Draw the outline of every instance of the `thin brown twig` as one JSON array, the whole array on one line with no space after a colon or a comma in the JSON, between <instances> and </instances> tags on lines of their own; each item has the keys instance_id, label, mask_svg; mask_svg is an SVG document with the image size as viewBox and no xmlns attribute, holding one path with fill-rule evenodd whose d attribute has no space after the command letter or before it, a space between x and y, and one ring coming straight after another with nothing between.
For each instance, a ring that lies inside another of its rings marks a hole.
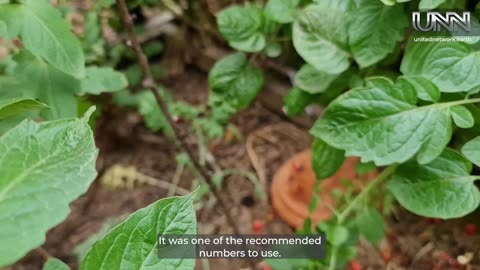
<instances>
[{"instance_id":1,"label":"thin brown twig","mask_svg":"<svg viewBox=\"0 0 480 270\"><path fill-rule=\"evenodd\" d=\"M227 221L235 234L240 234L238 227L229 211L226 201L213 182L206 168L200 165L194 157L193 152L185 142L179 138L180 130L169 113L167 104L160 95L157 90L158 86L153 77L148 60L142 49L139 41L134 31L134 26L132 17L129 12L125 0L116 0L117 6L119 12L129 39L130 45L134 50L144 78L143 82L143 86L149 89L153 94L160 109L167 120L173 131L173 138L180 148L188 155L194 166L194 167L205 181L216 198L219 202L227 219Z\"/></svg>"}]
</instances>

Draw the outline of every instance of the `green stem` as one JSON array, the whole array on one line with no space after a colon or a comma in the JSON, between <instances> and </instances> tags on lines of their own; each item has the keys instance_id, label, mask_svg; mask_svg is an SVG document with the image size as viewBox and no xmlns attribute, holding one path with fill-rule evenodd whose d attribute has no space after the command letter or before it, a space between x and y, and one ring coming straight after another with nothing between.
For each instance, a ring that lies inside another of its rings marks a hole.
<instances>
[{"instance_id":1,"label":"green stem","mask_svg":"<svg viewBox=\"0 0 480 270\"><path fill-rule=\"evenodd\" d=\"M368 184L347 206L338 216L337 223L341 225L350 214L367 195L379 184L384 181L393 174L397 167L397 165L391 165L384 170L383 170L381 174L376 178L368 183Z\"/></svg>"},{"instance_id":2,"label":"green stem","mask_svg":"<svg viewBox=\"0 0 480 270\"><path fill-rule=\"evenodd\" d=\"M391 165L382 171L382 172L378 177L371 181L369 183L347 206L337 217L337 224L339 225L343 224L348 217L351 213L365 198L375 187L390 177L395 171L398 165L394 164L396 165ZM329 270L334 270L336 266L336 262L338 250L338 247L334 246L332 248L332 253L329 265Z\"/></svg>"},{"instance_id":3,"label":"green stem","mask_svg":"<svg viewBox=\"0 0 480 270\"><path fill-rule=\"evenodd\" d=\"M334 270L336 266L337 256L338 252L338 248L335 246L333 247L332 248L332 253L329 266L328 270Z\"/></svg>"}]
</instances>

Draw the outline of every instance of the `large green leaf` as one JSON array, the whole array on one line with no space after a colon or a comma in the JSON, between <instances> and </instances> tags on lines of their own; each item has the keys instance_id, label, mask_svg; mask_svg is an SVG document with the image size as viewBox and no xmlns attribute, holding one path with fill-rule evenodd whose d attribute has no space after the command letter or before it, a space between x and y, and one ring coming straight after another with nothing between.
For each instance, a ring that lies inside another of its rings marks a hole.
<instances>
[{"instance_id":1,"label":"large green leaf","mask_svg":"<svg viewBox=\"0 0 480 270\"><path fill-rule=\"evenodd\" d=\"M17 64L15 71L15 75L22 84L23 96L36 99L51 106L51 110L42 111L41 114L45 119L50 120L58 119L68 117L75 117L77 114L77 102L75 96L80 84L78 80L56 69L41 59L24 52L16 56Z\"/></svg>"},{"instance_id":2,"label":"large green leaf","mask_svg":"<svg viewBox=\"0 0 480 270\"><path fill-rule=\"evenodd\" d=\"M385 79L376 78L370 81L367 87L352 90L340 96L328 106L324 114L312 128L311 133L335 148L344 149L347 156L359 156L365 162L373 161L378 166L404 162L416 155L417 160L423 164L430 162L442 152L450 140L452 132L451 106L476 102L480 100L464 100L455 102L441 103L420 107L416 106L417 99L414 87L405 80L400 80L395 84Z\"/></svg>"},{"instance_id":3,"label":"large green leaf","mask_svg":"<svg viewBox=\"0 0 480 270\"><path fill-rule=\"evenodd\" d=\"M329 145L322 140L317 138L314 142L312 146L312 167L318 180L322 180L335 174L344 162L345 158L345 151L334 148Z\"/></svg>"},{"instance_id":4,"label":"large green leaf","mask_svg":"<svg viewBox=\"0 0 480 270\"><path fill-rule=\"evenodd\" d=\"M102 240L94 244L82 263L80 270L109 270L113 269L132 270L162 269L183 270L193 270L195 265L195 259L162 259L159 255L157 241L159 235L178 234L196 234L196 222L195 211L193 207L193 195L182 197L175 197L163 199L151 205L132 214L128 219L117 226Z\"/></svg>"},{"instance_id":5,"label":"large green leaf","mask_svg":"<svg viewBox=\"0 0 480 270\"><path fill-rule=\"evenodd\" d=\"M475 165L480 167L480 137L476 137L470 141L465 144L462 148L462 152L465 157L475 164Z\"/></svg>"},{"instance_id":6,"label":"large green leaf","mask_svg":"<svg viewBox=\"0 0 480 270\"><path fill-rule=\"evenodd\" d=\"M95 146L92 132L87 124L91 110L84 119L65 119L51 122L37 123L30 120L26 120L0 137L0 237L2 241L0 248L0 266L5 266L13 263L22 257L30 250L41 245L45 240L45 233L50 229L65 219L70 211L68 205L86 191L96 176L95 164L98 151Z\"/></svg>"},{"instance_id":7,"label":"large green leaf","mask_svg":"<svg viewBox=\"0 0 480 270\"><path fill-rule=\"evenodd\" d=\"M350 55L347 51L347 12L350 7L350 1L326 0L306 7L297 18L293 25L293 43L296 50L305 61L321 71L333 74L338 74L348 69L350 63L349 59Z\"/></svg>"},{"instance_id":8,"label":"large green leaf","mask_svg":"<svg viewBox=\"0 0 480 270\"><path fill-rule=\"evenodd\" d=\"M414 161L399 166L391 181L388 183L388 187L401 205L410 211L419 215L444 219L462 217L474 211L480 205L480 192L474 184L474 180L480 178L477 176L470 176L471 164L455 151L446 149L442 154L429 164L424 165L420 165Z\"/></svg>"},{"instance_id":9,"label":"large green leaf","mask_svg":"<svg viewBox=\"0 0 480 270\"><path fill-rule=\"evenodd\" d=\"M307 92L311 94L315 94L325 92L333 81L339 76L336 74L331 74L317 70L313 66L309 64L304 64L306 65L302 66L296 75L295 80L295 85Z\"/></svg>"},{"instance_id":10,"label":"large green leaf","mask_svg":"<svg viewBox=\"0 0 480 270\"><path fill-rule=\"evenodd\" d=\"M348 29L350 47L354 58L361 68L370 66L380 61L393 51L397 43L403 39L405 29L408 25L408 20L402 5L387 6L377 0L355 0L357 8L353 9L351 13L351 19Z\"/></svg>"},{"instance_id":11,"label":"large green leaf","mask_svg":"<svg viewBox=\"0 0 480 270\"><path fill-rule=\"evenodd\" d=\"M40 102L33 99L19 98L13 98L15 99L0 100L0 120L26 112L34 110L50 108L45 104Z\"/></svg>"},{"instance_id":12,"label":"large green leaf","mask_svg":"<svg viewBox=\"0 0 480 270\"><path fill-rule=\"evenodd\" d=\"M401 66L401 70L403 74L408 75L422 76L432 81L438 87L441 92L467 92L476 87L480 86L480 76L477 76L480 71L480 52L473 51L469 44L458 42L415 42L413 36L408 45Z\"/></svg>"},{"instance_id":13,"label":"large green leaf","mask_svg":"<svg viewBox=\"0 0 480 270\"><path fill-rule=\"evenodd\" d=\"M90 94L97 95L106 92L113 92L121 90L128 86L128 82L124 74L116 71L111 68L107 67L88 67L86 70L86 77L80 81L80 94Z\"/></svg>"},{"instance_id":14,"label":"large green leaf","mask_svg":"<svg viewBox=\"0 0 480 270\"><path fill-rule=\"evenodd\" d=\"M229 45L235 49L247 52L258 52L264 49L266 45L266 40L265 36L262 32L265 22L263 10L255 5L248 4L244 6L233 5L221 11L217 16L217 23L219 31L222 35L229 43Z\"/></svg>"},{"instance_id":15,"label":"large green leaf","mask_svg":"<svg viewBox=\"0 0 480 270\"><path fill-rule=\"evenodd\" d=\"M48 259L44 266L42 270L70 270L69 266L62 262L62 261L55 258L51 258L49 259Z\"/></svg>"},{"instance_id":16,"label":"large green leaf","mask_svg":"<svg viewBox=\"0 0 480 270\"><path fill-rule=\"evenodd\" d=\"M249 63L244 53L235 53L222 59L214 65L209 74L209 83L212 91L223 96L226 101L237 108L243 108L250 104L255 98L263 85L263 77L261 71Z\"/></svg>"},{"instance_id":17,"label":"large green leaf","mask_svg":"<svg viewBox=\"0 0 480 270\"><path fill-rule=\"evenodd\" d=\"M20 4L4 4L0 5L0 20L6 23L8 30L8 36L12 38L20 36L26 49L35 55L43 58L56 68L75 77L80 78L85 75L84 64L84 57L81 45L77 38L75 37L67 23L62 19L60 15L47 1L41 0L25 0Z\"/></svg>"},{"instance_id":18,"label":"large green leaf","mask_svg":"<svg viewBox=\"0 0 480 270\"><path fill-rule=\"evenodd\" d=\"M288 23L292 22L295 18L296 8L300 2L300 0L268 0L267 5L266 3L265 10L266 14L276 21L280 23Z\"/></svg>"}]
</instances>

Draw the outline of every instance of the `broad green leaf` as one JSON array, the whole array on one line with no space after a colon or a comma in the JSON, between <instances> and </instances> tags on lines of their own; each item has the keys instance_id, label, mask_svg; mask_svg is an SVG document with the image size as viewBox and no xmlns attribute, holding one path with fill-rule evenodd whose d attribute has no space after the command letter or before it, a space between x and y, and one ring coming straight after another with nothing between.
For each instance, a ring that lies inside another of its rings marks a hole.
<instances>
[{"instance_id":1,"label":"broad green leaf","mask_svg":"<svg viewBox=\"0 0 480 270\"><path fill-rule=\"evenodd\" d=\"M347 51L347 12L350 7L350 1L327 0L306 7L299 15L293 26L293 43L296 50L305 61L313 66L318 70L328 73L334 74L338 74L348 69L350 64L349 55Z\"/></svg>"},{"instance_id":2,"label":"broad green leaf","mask_svg":"<svg viewBox=\"0 0 480 270\"><path fill-rule=\"evenodd\" d=\"M303 113L305 109L308 105L312 103L313 96L299 88L296 88L296 87L289 90L285 98L284 99L285 108L287 115L292 117Z\"/></svg>"},{"instance_id":3,"label":"broad green leaf","mask_svg":"<svg viewBox=\"0 0 480 270\"><path fill-rule=\"evenodd\" d=\"M452 117L456 125L461 128L471 128L475 124L474 119L471 113L466 107L462 106L452 106L451 109Z\"/></svg>"},{"instance_id":4,"label":"broad green leaf","mask_svg":"<svg viewBox=\"0 0 480 270\"><path fill-rule=\"evenodd\" d=\"M0 266L5 266L13 263L24 256L30 250L41 245L45 240L45 233L65 219L70 211L68 205L86 191L96 176L95 164L98 152L95 146L92 132L88 124L88 117L92 112L91 109L83 119L64 119L56 121L37 123L30 120L26 120L0 137L0 237L2 241L0 248Z\"/></svg>"},{"instance_id":5,"label":"broad green leaf","mask_svg":"<svg viewBox=\"0 0 480 270\"><path fill-rule=\"evenodd\" d=\"M441 96L440 90L439 92L438 87L428 80L422 77L418 76L403 76L398 79L402 80L406 80L411 84L412 84L415 89L417 93L418 98L425 101L438 102Z\"/></svg>"},{"instance_id":6,"label":"broad green leaf","mask_svg":"<svg viewBox=\"0 0 480 270\"><path fill-rule=\"evenodd\" d=\"M106 92L113 92L121 90L128 86L128 82L124 74L116 71L111 68L107 67L88 67L86 70L86 77L80 81L80 90L79 94L88 94L97 95Z\"/></svg>"},{"instance_id":7,"label":"broad green leaf","mask_svg":"<svg viewBox=\"0 0 480 270\"><path fill-rule=\"evenodd\" d=\"M230 46L238 50L249 52L258 52L264 49L266 45L266 39L263 30L265 22L265 18L262 9L252 4L248 4L244 6L233 5L221 11L217 16L217 23L219 31L226 40L228 41Z\"/></svg>"},{"instance_id":8,"label":"broad green leaf","mask_svg":"<svg viewBox=\"0 0 480 270\"><path fill-rule=\"evenodd\" d=\"M337 149L329 145L320 139L316 138L312 146L312 167L318 180L322 180L335 174L342 165L345 159L345 151Z\"/></svg>"},{"instance_id":9,"label":"broad green leaf","mask_svg":"<svg viewBox=\"0 0 480 270\"><path fill-rule=\"evenodd\" d=\"M470 141L465 144L462 148L462 154L468 159L475 164L475 165L480 167L480 137L476 137Z\"/></svg>"},{"instance_id":10,"label":"broad green leaf","mask_svg":"<svg viewBox=\"0 0 480 270\"><path fill-rule=\"evenodd\" d=\"M257 68L252 66L248 61L244 53L235 53L222 59L214 65L209 74L209 84L213 92L223 95L224 99L236 108L243 108L250 104L255 98L263 85L263 77L261 71Z\"/></svg>"},{"instance_id":11,"label":"broad green leaf","mask_svg":"<svg viewBox=\"0 0 480 270\"><path fill-rule=\"evenodd\" d=\"M294 21L296 12L296 8L300 2L300 0L268 0L268 1L265 7L265 11L267 15L277 22L282 23L290 23Z\"/></svg>"},{"instance_id":12,"label":"broad green leaf","mask_svg":"<svg viewBox=\"0 0 480 270\"><path fill-rule=\"evenodd\" d=\"M55 258L49 258L43 267L43 270L70 270L69 266L64 263L60 260Z\"/></svg>"},{"instance_id":13,"label":"broad green leaf","mask_svg":"<svg viewBox=\"0 0 480 270\"><path fill-rule=\"evenodd\" d=\"M363 209L354 220L354 223L360 234L371 243L376 244L383 239L385 235L384 220L382 216L375 208L368 207Z\"/></svg>"},{"instance_id":14,"label":"broad green leaf","mask_svg":"<svg viewBox=\"0 0 480 270\"><path fill-rule=\"evenodd\" d=\"M39 58L37 58L27 53L23 52L16 56L17 64L15 71L15 75L22 84L25 90L23 94L26 97L36 99L49 105L52 110L46 110L41 112L41 116L48 120L53 120L68 117L75 117L77 114L77 104L75 94L78 90L80 84L78 80L58 70Z\"/></svg>"},{"instance_id":15,"label":"broad green leaf","mask_svg":"<svg viewBox=\"0 0 480 270\"><path fill-rule=\"evenodd\" d=\"M31 110L45 109L50 108L45 104L40 102L33 99L19 98L13 98L15 99L0 100L0 120L26 112L33 111Z\"/></svg>"},{"instance_id":16,"label":"broad green leaf","mask_svg":"<svg viewBox=\"0 0 480 270\"><path fill-rule=\"evenodd\" d=\"M447 0L421 0L419 5L419 9L422 10L428 10L437 8L439 6Z\"/></svg>"},{"instance_id":17,"label":"broad green leaf","mask_svg":"<svg viewBox=\"0 0 480 270\"><path fill-rule=\"evenodd\" d=\"M402 5L387 6L377 0L357 0L356 3L357 8L352 10L351 14L351 20L348 28L349 44L354 58L361 68L365 68L374 64L385 58L389 53L393 52L398 42L403 39L405 30L408 25L408 20Z\"/></svg>"},{"instance_id":18,"label":"broad green leaf","mask_svg":"<svg viewBox=\"0 0 480 270\"><path fill-rule=\"evenodd\" d=\"M451 119L451 106L478 102L478 100L464 100L453 102L434 104L420 107L416 106L417 99L415 88L405 80L400 80L395 84L384 79L377 78L370 81L367 87L352 90L340 96L328 106L323 116L319 119L311 130L311 134L323 140L332 147L345 150L347 156L360 156L363 163L372 161L378 166L404 162L416 155L417 160L422 164L426 164L439 156L450 140L452 132Z\"/></svg>"},{"instance_id":19,"label":"broad green leaf","mask_svg":"<svg viewBox=\"0 0 480 270\"><path fill-rule=\"evenodd\" d=\"M158 201L145 208L137 211L128 217L128 219L117 226L102 240L94 244L82 263L80 269L85 270L93 269L98 270L122 269L127 270L168 269L193 270L195 265L195 259L162 259L159 255L157 247L157 240L159 235L178 234L196 234L196 222L195 211L193 207L193 196L190 196L166 198Z\"/></svg>"},{"instance_id":20,"label":"broad green leaf","mask_svg":"<svg viewBox=\"0 0 480 270\"><path fill-rule=\"evenodd\" d=\"M315 94L325 92L333 81L338 77L338 75L326 73L318 70L310 64L306 64L297 72L295 79L295 85L298 87L311 94Z\"/></svg>"},{"instance_id":21,"label":"broad green leaf","mask_svg":"<svg viewBox=\"0 0 480 270\"><path fill-rule=\"evenodd\" d=\"M472 50L469 44L458 42L415 42L413 36L408 45L401 66L402 73L406 75L422 76L431 81L438 87L441 92L467 92L474 88L480 86L480 77L476 75L480 72L480 52Z\"/></svg>"},{"instance_id":22,"label":"broad green leaf","mask_svg":"<svg viewBox=\"0 0 480 270\"><path fill-rule=\"evenodd\" d=\"M470 175L471 168L471 164L455 151L446 149L442 154L429 164L421 165L413 161L400 165L388 185L389 190L393 193L398 202L404 207L413 213L424 216L445 219L462 217L474 211L480 205L480 192L474 184L474 180L479 177Z\"/></svg>"},{"instance_id":23,"label":"broad green leaf","mask_svg":"<svg viewBox=\"0 0 480 270\"><path fill-rule=\"evenodd\" d=\"M240 51L249 52L259 52L263 50L266 46L266 39L263 33L256 33L244 40L233 40L229 42L229 45L233 48Z\"/></svg>"},{"instance_id":24,"label":"broad green leaf","mask_svg":"<svg viewBox=\"0 0 480 270\"><path fill-rule=\"evenodd\" d=\"M75 37L67 23L62 19L60 15L47 1L31 0L25 0L20 4L6 4L0 5L0 21L2 21L8 26L8 37L12 38L21 36L24 47L36 56L43 58L56 68L75 77L80 78L85 75L84 64L84 57L81 45L78 39Z\"/></svg>"}]
</instances>

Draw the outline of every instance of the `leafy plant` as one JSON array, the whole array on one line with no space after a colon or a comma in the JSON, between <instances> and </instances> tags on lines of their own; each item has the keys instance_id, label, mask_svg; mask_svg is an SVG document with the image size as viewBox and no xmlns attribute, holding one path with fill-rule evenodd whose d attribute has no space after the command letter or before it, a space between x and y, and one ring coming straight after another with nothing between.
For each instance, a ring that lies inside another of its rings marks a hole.
<instances>
[{"instance_id":1,"label":"leafy plant","mask_svg":"<svg viewBox=\"0 0 480 270\"><path fill-rule=\"evenodd\" d=\"M267 55L263 40L279 40L283 43L291 42L299 56L306 62L296 73L293 87L285 98L286 113L291 116L299 115L312 103L327 105L325 111L310 131L315 140L312 149L312 165L319 181L333 175L341 165L345 157L354 156L362 158L360 170L386 166L382 173L349 202L339 206L333 219L316 227L315 231L327 231L330 250L325 262L318 262L317 267L334 269L343 265L355 254L346 250L355 243L354 230L375 242L382 237L380 229L365 232L360 225L378 223L382 216L367 203L373 189L388 180L386 187L403 207L419 215L443 219L466 216L480 206L479 191L474 182L479 176L471 175L472 163L479 166L477 113L478 91L480 84L476 75L480 64L478 45L473 42L416 42L415 38L422 34L408 31L408 13L413 10L426 10L440 7L466 9L466 1L392 1L388 0L314 1L268 0L264 7L250 3L244 6L234 6L221 11L217 18L220 32L234 49L250 53L251 65L258 65ZM239 16L241 10L255 10L255 17ZM246 85L230 95L240 95L253 87ZM241 38L247 46L238 46L231 38ZM274 21L273 32L264 31L270 21ZM307 220L305 231L311 232L311 221ZM314 262L305 262L306 269Z\"/></svg>"},{"instance_id":2,"label":"leafy plant","mask_svg":"<svg viewBox=\"0 0 480 270\"><path fill-rule=\"evenodd\" d=\"M2 242L0 246L0 267L11 265L30 251L43 244L46 232L64 220L70 211L69 204L85 192L96 177L96 159L98 154L89 120L95 109L90 107L82 118L77 118L77 103L83 105L78 95L98 95L102 93L119 91L128 86L125 76L109 67L85 66L84 53L80 42L72 32L70 25L65 22L59 11L43 0L0 1L0 36L8 38L21 40L21 45L11 42L12 57L5 58L0 84L0 225ZM129 245L129 256L135 256L133 263L139 268L146 264L168 265L184 269L193 269L193 260L166 261L158 258L155 249L157 234L166 234L174 232L194 233L197 229L191 195L187 197L175 197L161 200L133 214L109 233L88 252L83 264L83 269L111 269L112 264L126 270L134 266L125 264L132 262L109 252L107 245L119 245L118 250ZM50 270L70 269L57 259L50 258L43 269ZM108 259L108 265L98 260L98 256ZM150 253L142 253L148 242ZM125 233L133 236L125 238ZM103 253L111 254L104 257Z\"/></svg>"}]
</instances>

